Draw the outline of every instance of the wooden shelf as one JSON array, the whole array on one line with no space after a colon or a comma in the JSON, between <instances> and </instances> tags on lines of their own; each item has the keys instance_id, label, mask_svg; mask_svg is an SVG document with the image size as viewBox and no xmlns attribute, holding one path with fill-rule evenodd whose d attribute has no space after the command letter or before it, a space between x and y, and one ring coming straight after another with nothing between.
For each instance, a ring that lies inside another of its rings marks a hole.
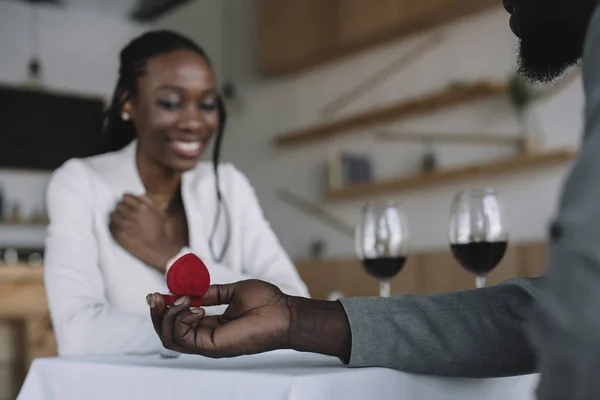
<instances>
[{"instance_id":1,"label":"wooden shelf","mask_svg":"<svg viewBox=\"0 0 600 400\"><path fill-rule=\"evenodd\" d=\"M330 200L353 200L387 193L407 191L421 187L444 183L455 182L479 177L485 175L504 173L555 164L567 163L576 155L576 150L568 148L515 156L480 164L435 171L426 173L421 173L397 179L355 185L340 189L325 191L324 196Z\"/></svg>"},{"instance_id":2,"label":"wooden shelf","mask_svg":"<svg viewBox=\"0 0 600 400\"><path fill-rule=\"evenodd\" d=\"M276 146L290 146L325 140L332 137L350 133L359 129L391 122L437 110L481 99L506 93L506 85L502 83L486 81L479 81L474 83L458 85L436 92L431 93L415 98L398 102L394 104L367 111L334 121L322 123L311 127L281 134L276 137Z\"/></svg>"},{"instance_id":3,"label":"wooden shelf","mask_svg":"<svg viewBox=\"0 0 600 400\"><path fill-rule=\"evenodd\" d=\"M473 144L475 143L493 145L507 145L514 146L522 144L527 139L523 135L517 134L507 135L503 135L483 133L440 133L410 132L404 132L382 131L375 136L379 141L394 142L416 142L455 143L453 144L462 143Z\"/></svg>"}]
</instances>

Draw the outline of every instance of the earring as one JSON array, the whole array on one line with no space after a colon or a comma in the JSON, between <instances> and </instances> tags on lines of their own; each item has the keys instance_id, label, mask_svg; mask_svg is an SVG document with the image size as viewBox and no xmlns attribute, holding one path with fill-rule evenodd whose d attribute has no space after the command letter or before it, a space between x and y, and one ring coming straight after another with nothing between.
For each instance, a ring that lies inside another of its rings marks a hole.
<instances>
[{"instance_id":1,"label":"earring","mask_svg":"<svg viewBox=\"0 0 600 400\"><path fill-rule=\"evenodd\" d=\"M121 116L121 118L125 121L131 120L130 119L130 114L126 111L122 111Z\"/></svg>"}]
</instances>

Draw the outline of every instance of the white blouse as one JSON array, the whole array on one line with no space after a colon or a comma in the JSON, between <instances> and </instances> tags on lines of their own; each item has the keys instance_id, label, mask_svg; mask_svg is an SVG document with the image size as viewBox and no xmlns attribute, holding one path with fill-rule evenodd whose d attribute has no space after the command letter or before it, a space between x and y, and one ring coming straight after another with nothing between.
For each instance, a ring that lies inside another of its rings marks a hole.
<instances>
[{"instance_id":1,"label":"white blouse","mask_svg":"<svg viewBox=\"0 0 600 400\"><path fill-rule=\"evenodd\" d=\"M119 245L109 232L109 215L125 193L140 195L145 193L135 162L136 140L122 150L90 158L70 160L54 172L47 190L47 204L50 220L46 242L44 274L49 306L60 355L85 355L138 354L160 352L163 348L153 328L145 298L149 292L167 292L164 274L138 260ZM228 250L222 264L213 263L208 243L216 208L215 182L211 163L204 162L182 175L182 196L188 222L190 249L208 265L212 283L228 283L251 278L258 278L275 284L288 294L308 297L308 290L265 219L253 189L245 176L231 164L224 164L219 167L221 189L230 211L231 236ZM225 218L220 218L214 249L219 254L226 236Z\"/></svg>"}]
</instances>

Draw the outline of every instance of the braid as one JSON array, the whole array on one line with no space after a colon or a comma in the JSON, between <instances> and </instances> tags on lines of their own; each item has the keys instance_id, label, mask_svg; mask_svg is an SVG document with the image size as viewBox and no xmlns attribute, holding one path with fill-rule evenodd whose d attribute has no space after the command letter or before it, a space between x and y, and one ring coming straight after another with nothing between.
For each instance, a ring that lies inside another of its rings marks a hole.
<instances>
[{"instance_id":1,"label":"braid","mask_svg":"<svg viewBox=\"0 0 600 400\"><path fill-rule=\"evenodd\" d=\"M137 94L137 79L145 73L147 61L156 56L178 50L190 50L200 55L210 67L212 64L206 52L198 45L189 39L172 31L165 30L149 31L133 40L120 52L120 61L119 76L110 106L105 115L105 121L103 135L108 144L107 151L115 151L121 149L132 142L136 136L135 128L131 121L122 120L121 113L126 102ZM214 171L217 201L217 211L214 224L210 239L210 247L213 259L218 262L222 261L229 246L230 230L229 211L220 189L218 168L220 155L220 150L227 118L225 106L219 95L218 100L219 125L215 140L213 155L213 167ZM212 243L221 216L221 209L224 209L227 227L227 236L220 255L216 257Z\"/></svg>"},{"instance_id":2,"label":"braid","mask_svg":"<svg viewBox=\"0 0 600 400\"><path fill-rule=\"evenodd\" d=\"M223 260L229 245L230 236L228 231L222 251L218 256L214 253L212 240L214 238L220 219L222 207L225 213L226 223L229 229L230 223L229 219L230 217L227 205L220 190L218 165L219 167L220 150L227 117L225 106L220 96L218 99L219 121L219 129L216 136L213 151L213 168L215 177L215 181L217 198L217 209L212 231L210 237L209 246L213 260L220 263Z\"/></svg>"}]
</instances>

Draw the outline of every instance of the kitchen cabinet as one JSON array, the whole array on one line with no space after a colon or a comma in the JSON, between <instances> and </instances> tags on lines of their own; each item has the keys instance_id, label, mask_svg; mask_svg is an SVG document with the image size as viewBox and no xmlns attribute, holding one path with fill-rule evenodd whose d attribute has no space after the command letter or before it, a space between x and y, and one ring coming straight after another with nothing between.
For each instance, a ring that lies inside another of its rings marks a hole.
<instances>
[{"instance_id":1,"label":"kitchen cabinet","mask_svg":"<svg viewBox=\"0 0 600 400\"><path fill-rule=\"evenodd\" d=\"M399 40L414 34L423 32L484 10L502 6L498 0L258 0L259 36L259 70L266 75L281 75L299 72L394 40Z\"/></svg>"}]
</instances>

